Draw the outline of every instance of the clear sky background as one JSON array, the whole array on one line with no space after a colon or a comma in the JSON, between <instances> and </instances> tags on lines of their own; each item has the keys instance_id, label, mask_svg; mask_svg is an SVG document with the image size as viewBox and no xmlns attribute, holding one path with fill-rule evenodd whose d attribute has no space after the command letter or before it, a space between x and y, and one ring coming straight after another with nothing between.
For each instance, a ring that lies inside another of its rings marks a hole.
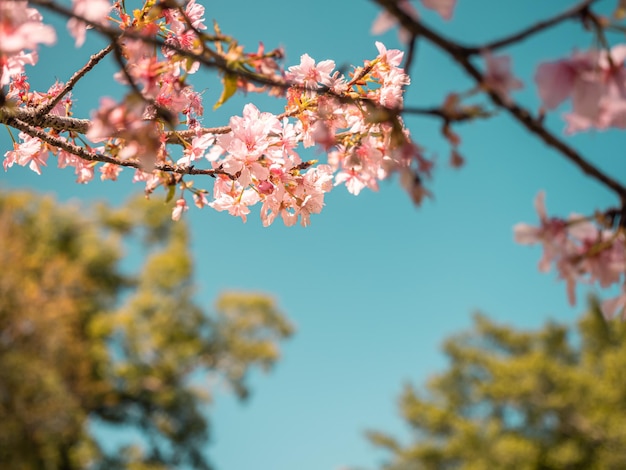
<instances>
[{"instance_id":1,"label":"clear sky background","mask_svg":"<svg viewBox=\"0 0 626 470\"><path fill-rule=\"evenodd\" d=\"M537 327L547 320L572 321L584 310L587 289L579 289L579 304L573 308L568 305L563 284L537 270L540 250L514 244L511 227L519 221L536 223L533 200L539 190L546 190L548 213L565 216L572 212L588 214L617 203L614 197L502 113L491 120L455 126L462 139L460 150L468 163L459 171L447 166L449 148L439 135L439 122L409 117L407 123L415 140L439 160L433 180L427 183L435 198L415 209L396 181L383 182L378 193L366 191L356 198L339 186L326 197L326 206L308 228L282 226L281 222L264 229L256 212L244 223L224 213L192 207L185 215L191 226L200 301L209 306L219 292L230 289L259 291L272 294L297 327L297 333L284 347L282 360L270 375L255 374L251 377L252 397L243 405L225 390L219 392L210 408L212 438L207 450L217 470L316 470L358 466L372 469L386 457L369 444L362 433L367 429L385 430L406 439L409 435L398 417L396 402L404 382L421 383L447 365L439 347L446 337L471 325L471 313L481 310L495 320L520 327ZM375 40L381 40L389 47L400 47L395 30L377 38L369 33L378 9L369 0L265 1L205 2L207 23L216 18L223 32L237 37L248 49L255 50L260 40L269 48L285 45L288 65L295 65L305 51L317 60L332 59L339 65L359 64L376 56ZM569 6L574 2L529 0L517 2L459 0L451 23L420 7L426 22L449 36L473 44L500 37ZM144 188L130 183L130 173L118 183L98 181L78 186L72 172L47 168L41 177L26 169L15 167L0 176L0 188L26 188L56 194L61 201L106 199L115 205ZM532 78L538 62L560 58L592 45L592 37L572 22L506 50L512 55L515 74L525 82L525 88L513 96L534 111L540 104ZM449 91L466 91L471 83L451 61L421 40L405 102L413 106L438 106ZM61 30L59 47L40 49L40 65L31 72L34 88L46 89L55 78L64 81L97 50L98 41L93 40L77 51ZM567 137L590 160L622 180L625 168L623 134L612 131ZM213 76L205 75L198 88L207 87L205 126L223 125L250 100L263 110L280 111L281 102L256 95L234 99L216 113L209 111L221 91ZM113 62L106 62L76 87L77 117L86 117L102 95L119 96L120 87L112 81ZM547 117L548 125L562 135L564 106ZM0 137L2 154L11 147L5 132ZM617 2L606 0L599 5L608 12Z\"/></svg>"}]
</instances>

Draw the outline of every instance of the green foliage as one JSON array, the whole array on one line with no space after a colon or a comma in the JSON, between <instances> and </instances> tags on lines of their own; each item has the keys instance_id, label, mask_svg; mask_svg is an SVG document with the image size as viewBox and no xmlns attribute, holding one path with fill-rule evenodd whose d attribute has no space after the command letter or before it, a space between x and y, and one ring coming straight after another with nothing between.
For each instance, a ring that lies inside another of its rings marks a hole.
<instances>
[{"instance_id":1,"label":"green foliage","mask_svg":"<svg viewBox=\"0 0 626 470\"><path fill-rule=\"evenodd\" d=\"M392 470L443 469L626 469L626 383L622 377L626 368L626 324L615 321L607 323L602 316L596 302L592 300L589 312L582 317L575 328L549 323L537 331L521 332L509 327L495 324L482 315L475 316L474 330L448 339L443 347L451 363L447 371L432 378L426 385L426 393L421 393L414 387L407 384L400 398L401 415L413 431L413 441L406 446L384 433L371 432L368 437L375 444L388 450L392 458L383 468Z\"/></svg>"},{"instance_id":2,"label":"green foliage","mask_svg":"<svg viewBox=\"0 0 626 470\"><path fill-rule=\"evenodd\" d=\"M170 209L162 204L138 200L117 211L100 205L92 216L84 214L79 207L61 207L54 200L26 194L0 194L0 267L0 455L0 469L108 469L151 470L182 467L209 468L205 450L208 438L208 421L203 404L211 399L209 383L219 376L242 397L249 393L244 381L251 366L271 367L279 357L278 342L292 334L292 328L280 313L272 299L258 294L230 293L219 298L211 315L194 303L193 266L185 224L170 222ZM133 428L143 436L140 443L134 442L109 455L89 431L94 421L117 427L128 435ZM142 265L136 274L127 274L120 266L123 260L123 248L130 251L135 265Z\"/></svg>"}]
</instances>

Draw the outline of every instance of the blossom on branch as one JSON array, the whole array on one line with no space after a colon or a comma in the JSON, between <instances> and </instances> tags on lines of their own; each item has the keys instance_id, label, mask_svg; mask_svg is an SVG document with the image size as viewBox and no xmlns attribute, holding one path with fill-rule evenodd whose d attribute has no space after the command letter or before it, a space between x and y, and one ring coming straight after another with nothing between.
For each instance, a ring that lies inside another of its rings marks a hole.
<instances>
[{"instance_id":1,"label":"blossom on branch","mask_svg":"<svg viewBox=\"0 0 626 470\"><path fill-rule=\"evenodd\" d=\"M482 85L488 90L499 95L503 100L509 100L509 91L520 89L523 87L523 83L512 75L510 68L510 57L506 56L493 56L489 50L483 52L483 58L486 63L486 70L483 83Z\"/></svg>"},{"instance_id":2,"label":"blossom on branch","mask_svg":"<svg viewBox=\"0 0 626 470\"><path fill-rule=\"evenodd\" d=\"M371 33L375 35L383 34L390 29L397 26L398 22L397 18L387 10L383 10L377 17L371 27ZM434 10L446 20L451 20L456 0L421 0L423 5L427 8ZM415 20L418 20L419 16L418 12L409 0L399 0L397 4L399 9ZM408 43L410 39L410 33L401 26L399 32L400 41Z\"/></svg>"},{"instance_id":3,"label":"blossom on branch","mask_svg":"<svg viewBox=\"0 0 626 470\"><path fill-rule=\"evenodd\" d=\"M569 302L573 305L576 303L575 288L577 282L597 283L604 288L621 283L626 269L626 253L624 249L626 238L621 230L616 231L600 227L583 217L574 214L567 219L548 218L544 203L544 193L540 192L536 197L535 204L540 220L539 227L519 223L514 228L515 242L522 244L541 244L543 248L543 255L539 264L539 269L544 272L555 266L561 279L566 282Z\"/></svg>"},{"instance_id":4,"label":"blossom on branch","mask_svg":"<svg viewBox=\"0 0 626 470\"><path fill-rule=\"evenodd\" d=\"M535 75L539 93L545 108L554 109L567 99L572 99L572 112L565 115L565 119L568 125L566 130L569 134L587 130L591 128L604 129L611 127L626 128L626 69L624 68L626 56L626 44L615 45L610 51L598 51L593 49L586 52L576 52L569 58L540 64Z\"/></svg>"},{"instance_id":5,"label":"blossom on branch","mask_svg":"<svg viewBox=\"0 0 626 470\"><path fill-rule=\"evenodd\" d=\"M12 79L23 74L25 65L35 65L38 59L37 48L39 44L51 45L56 42L56 34L54 28L42 23L42 17L36 9L28 7L27 1L16 0L0 2L0 87L8 85Z\"/></svg>"}]
</instances>

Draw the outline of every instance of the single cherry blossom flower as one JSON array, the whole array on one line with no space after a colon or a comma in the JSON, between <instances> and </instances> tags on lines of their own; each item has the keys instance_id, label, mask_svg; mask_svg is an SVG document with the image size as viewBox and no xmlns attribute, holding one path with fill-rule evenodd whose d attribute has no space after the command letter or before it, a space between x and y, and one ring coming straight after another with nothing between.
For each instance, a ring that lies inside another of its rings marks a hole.
<instances>
[{"instance_id":1,"label":"single cherry blossom flower","mask_svg":"<svg viewBox=\"0 0 626 470\"><path fill-rule=\"evenodd\" d=\"M35 65L38 60L38 54L36 50L28 53L21 51L20 52L4 58L0 57L0 87L8 84L17 79L25 73L25 65ZM11 97L10 93L6 96Z\"/></svg>"},{"instance_id":2,"label":"single cherry blossom flower","mask_svg":"<svg viewBox=\"0 0 626 470\"><path fill-rule=\"evenodd\" d=\"M41 175L41 167L46 165L49 152L43 143L38 139L20 131L19 137L23 141L20 143L14 143L14 150L5 153L4 167L5 171L15 163L21 166L27 166L37 174Z\"/></svg>"},{"instance_id":3,"label":"single cherry blossom flower","mask_svg":"<svg viewBox=\"0 0 626 470\"><path fill-rule=\"evenodd\" d=\"M626 314L626 289L623 289L621 294L613 298L607 299L602 302L600 306L603 315L605 319L609 320L613 318L618 314L623 318Z\"/></svg>"},{"instance_id":4,"label":"single cherry blossom flower","mask_svg":"<svg viewBox=\"0 0 626 470\"><path fill-rule=\"evenodd\" d=\"M380 35L398 25L398 21L397 18L386 10L383 10L376 18L371 28L371 33L375 35ZM400 0L398 3L398 7L408 15L417 20L418 16L417 10L414 7L409 0ZM411 37L410 33L405 29L401 27L398 34L402 43L408 43Z\"/></svg>"},{"instance_id":5,"label":"single cherry blossom flower","mask_svg":"<svg viewBox=\"0 0 626 470\"><path fill-rule=\"evenodd\" d=\"M89 182L93 179L94 175L94 168L97 162L91 162L83 160L79 158L75 160L74 168L75 166L75 173L77 176L77 183L85 184Z\"/></svg>"},{"instance_id":6,"label":"single cherry blossom flower","mask_svg":"<svg viewBox=\"0 0 626 470\"><path fill-rule=\"evenodd\" d=\"M535 199L535 207L540 219L540 227L533 226L523 223L516 224L514 228L514 238L517 243L530 245L539 243L543 245L544 252L539 264L540 271L548 271L552 262L567 245L567 241L566 222L561 219L548 217L545 206L545 193L540 190Z\"/></svg>"},{"instance_id":7,"label":"single cherry blossom flower","mask_svg":"<svg viewBox=\"0 0 626 470\"><path fill-rule=\"evenodd\" d=\"M258 194L253 190L241 190L237 191L231 191L227 193L218 193L214 200L208 205L219 211L228 211L231 215L240 217L245 223L250 212L249 206L256 204L259 200ZM217 183L215 187L216 189L218 187Z\"/></svg>"},{"instance_id":8,"label":"single cherry blossom flower","mask_svg":"<svg viewBox=\"0 0 626 470\"><path fill-rule=\"evenodd\" d=\"M450 20L452 17L454 9L456 4L456 0L421 0L424 6L437 12L440 16L446 20Z\"/></svg>"},{"instance_id":9,"label":"single cherry blossom flower","mask_svg":"<svg viewBox=\"0 0 626 470\"><path fill-rule=\"evenodd\" d=\"M176 203L172 212L172 220L176 221L180 220L181 216L182 216L183 212L187 211L189 208L184 198L180 198L178 199L177 199Z\"/></svg>"},{"instance_id":10,"label":"single cherry blossom flower","mask_svg":"<svg viewBox=\"0 0 626 470\"><path fill-rule=\"evenodd\" d=\"M482 55L486 63L486 69L483 84L488 90L497 94L503 99L508 99L510 91L523 88L523 83L512 75L510 68L510 56L493 56L490 51L484 51Z\"/></svg>"},{"instance_id":11,"label":"single cherry blossom flower","mask_svg":"<svg viewBox=\"0 0 626 470\"><path fill-rule=\"evenodd\" d=\"M193 197L194 203L197 207L201 209L207 205L209 204L208 198L206 197L206 193L203 191L199 192L193 193Z\"/></svg>"},{"instance_id":12,"label":"single cherry blossom flower","mask_svg":"<svg viewBox=\"0 0 626 470\"><path fill-rule=\"evenodd\" d=\"M121 166L110 163L106 163L100 166L99 170L101 174L101 180L107 180L116 181L123 168Z\"/></svg>"},{"instance_id":13,"label":"single cherry blossom flower","mask_svg":"<svg viewBox=\"0 0 626 470\"><path fill-rule=\"evenodd\" d=\"M301 61L300 65L289 67L286 76L287 80L311 89L319 88L319 84L330 86L335 80L330 76L335 67L335 62L331 60L325 60L316 64L314 60L307 54L301 55Z\"/></svg>"}]
</instances>

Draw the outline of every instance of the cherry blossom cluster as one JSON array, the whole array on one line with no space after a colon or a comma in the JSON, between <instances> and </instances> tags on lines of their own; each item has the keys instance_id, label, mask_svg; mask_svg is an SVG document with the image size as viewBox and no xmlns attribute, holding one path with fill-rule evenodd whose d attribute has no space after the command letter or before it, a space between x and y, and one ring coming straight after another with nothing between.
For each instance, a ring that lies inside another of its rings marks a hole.
<instances>
[{"instance_id":1,"label":"cherry blossom cluster","mask_svg":"<svg viewBox=\"0 0 626 470\"><path fill-rule=\"evenodd\" d=\"M567 125L566 132L573 133L587 130L591 128L602 129L612 127L626 129L626 70L624 66L626 58L626 44L619 44L608 50L598 50L594 49L584 52L574 52L571 57L555 61L540 64L535 77L544 107L549 110L555 108L568 99L572 101L572 112L564 115Z\"/></svg>"},{"instance_id":2,"label":"cherry blossom cluster","mask_svg":"<svg viewBox=\"0 0 626 470\"><path fill-rule=\"evenodd\" d=\"M535 200L535 205L540 221L539 227L521 223L514 227L515 241L521 244L542 244L543 254L539 264L539 271L548 272L553 266L557 270L559 278L566 283L569 302L574 305L576 301L575 289L578 282L599 284L603 289L623 282L626 269L626 260L625 237L622 229L613 230L614 220L617 214L613 210L606 214L598 214L592 219L573 214L567 219L548 217L545 206L545 194L540 191ZM605 301L602 305L604 315L609 319L626 306L626 292L616 298Z\"/></svg>"},{"instance_id":3,"label":"cherry blossom cluster","mask_svg":"<svg viewBox=\"0 0 626 470\"><path fill-rule=\"evenodd\" d=\"M208 205L220 211L224 210L245 220L251 205L261 203L261 219L267 227L279 214L286 225L293 225L299 218L303 226L309 225L311 214L320 213L324 203L324 194L343 182L351 193L358 194L365 186L376 191L378 181L395 172L403 174L414 200L419 190L419 174L428 168L428 162L410 138L399 116L392 111L401 109L403 87L409 83L408 77L399 67L402 57L401 51L387 50L383 44L377 42L378 56L353 72L351 80L335 70L335 62L328 60L317 63L307 54L302 55L300 64L289 68L284 76L288 83L286 111L282 118L259 110L252 104L246 105L242 116L231 117L229 124L229 132L215 136L204 134L193 139L178 164L195 165L198 160L207 159L218 172L213 190L213 199ZM328 163L316 165L316 161L303 161L296 151L300 144L307 148L316 144L328 152ZM196 206L207 204L204 194L195 193Z\"/></svg>"},{"instance_id":4,"label":"cherry blossom cluster","mask_svg":"<svg viewBox=\"0 0 626 470\"><path fill-rule=\"evenodd\" d=\"M21 74L24 70L25 65L35 65L38 60L37 48L39 44L52 45L56 40L55 29L42 23L42 17L36 9L28 7L27 1L5 1L0 3L0 50L0 86L8 85L11 77Z\"/></svg>"},{"instance_id":5,"label":"cherry blossom cluster","mask_svg":"<svg viewBox=\"0 0 626 470\"><path fill-rule=\"evenodd\" d=\"M119 1L111 6L104 0L87 7L85 1L73 1L74 18L67 24L79 47L84 43L86 27L116 25L120 32L114 48L120 61L120 70L114 77L134 90L121 101L104 97L84 133L51 128L45 141L23 129L3 162L5 170L15 164L29 167L39 174L51 153L57 156L59 167L73 166L81 183L88 182L98 170L101 178L115 180L124 166L136 167L135 181L145 181L147 195L160 186L180 189L172 217L177 220L188 208L186 196L191 195L197 207L208 206L240 217L245 221L251 206L260 203L262 223L269 226L278 215L286 225L310 224L310 215L321 212L325 194L338 184L345 184L350 192L357 195L363 188L378 189L378 182L396 171L415 203L428 194L421 181L429 175L432 164L412 141L400 117L404 88L411 82L400 66L404 54L376 42L378 56L353 70L349 78L336 70L333 60L317 62L305 53L298 64L283 71L278 62L283 56L280 50L266 52L262 44L256 53L245 53L243 48L216 28L213 35L204 34L204 8L192 0L183 7L170 7L171 2L147 2L142 9L127 13ZM252 103L245 107L242 116L231 117L228 128L206 129L201 124L204 109L201 96L187 80L199 68L201 61L209 58L222 69L223 92L217 107L238 90L269 92L287 97L285 112L279 116L258 110ZM23 69L6 71L9 87L5 99L17 109L36 110L54 103L47 113L68 119L72 114L72 94L59 82L45 93L32 92ZM11 17L15 32L26 25L50 33L37 13L19 2L25 13ZM298 147L318 146L327 152L328 162L303 161L297 151ZM203 172L216 178L211 199L207 190L197 188L187 175ZM27 49L55 38L41 33L39 40L18 45ZM171 148L182 144L182 153Z\"/></svg>"},{"instance_id":6,"label":"cherry blossom cluster","mask_svg":"<svg viewBox=\"0 0 626 470\"><path fill-rule=\"evenodd\" d=\"M171 218L177 221L193 202L199 209L206 206L246 219L256 204L265 227L279 218L287 225L309 225L311 216L323 210L325 194L339 184L356 196L364 189L377 190L380 181L395 174L416 205L430 194L423 182L431 176L434 163L412 139L401 117L408 112L402 97L411 80L404 69L410 67L416 38L427 40L452 58L474 79L472 89L448 94L440 108L412 109L415 114L435 116L443 121L442 134L452 147L450 162L456 168L465 162L458 149L461 139L451 128L451 124L494 114L481 104L466 103L478 96L487 98L495 108L506 112L585 173L615 193L622 204L626 205L626 186L597 167L544 126L544 114L570 101L572 111L564 115L567 134L591 129L626 128L626 45L610 46L604 33L612 21L591 11L592 0L583 1L557 16L507 37L475 47L455 43L431 29L421 20L419 8L431 9L448 21L453 15L457 0L374 0L384 8L371 27L376 35L400 24L399 33L409 50L404 64L404 53L376 42L376 55L344 74L332 60L317 61L305 53L298 64L284 69L282 49L267 50L262 43L251 53L215 24L210 32L205 23L205 8L194 0L136 0L137 9L126 8L130 1L72 0L70 8L56 2L9 0L0 2L0 122L19 131L3 161L5 171L15 165L26 166L40 175L53 154L59 167L73 167L78 183L87 183L97 175L104 180L117 180L124 167L134 170L133 181L143 181L148 196L161 186L175 203ZM514 238L521 244L542 244L544 253L539 266L543 272L554 266L566 284L570 302L574 303L576 283L585 282L607 287L624 282L624 233L626 206L592 217L548 218L542 192L536 200L540 226L516 225ZM539 65L534 77L543 106L538 110L524 109L511 94L524 85L513 75L511 58L498 50L568 19L577 19L593 32L600 47ZM25 71L38 61L38 47L54 44L57 35L32 5L40 3L68 18L67 27L78 48L85 43L89 29L100 34L111 42L65 83L53 83L46 92L32 90ZM204 127L204 96L193 87L193 75L202 68L215 70L221 79L222 92L214 108L220 107L237 92L258 92L285 99L284 113L275 115L248 104L223 127ZM119 100L104 96L89 120L74 118L72 89L103 57L113 55L119 67L114 79L127 86L128 94ZM607 318L626 310L626 292L602 305ZM212 176L213 188L198 187L192 177ZM302 150L315 146L321 160L304 160ZM472 59L482 57L482 68Z\"/></svg>"}]
</instances>

